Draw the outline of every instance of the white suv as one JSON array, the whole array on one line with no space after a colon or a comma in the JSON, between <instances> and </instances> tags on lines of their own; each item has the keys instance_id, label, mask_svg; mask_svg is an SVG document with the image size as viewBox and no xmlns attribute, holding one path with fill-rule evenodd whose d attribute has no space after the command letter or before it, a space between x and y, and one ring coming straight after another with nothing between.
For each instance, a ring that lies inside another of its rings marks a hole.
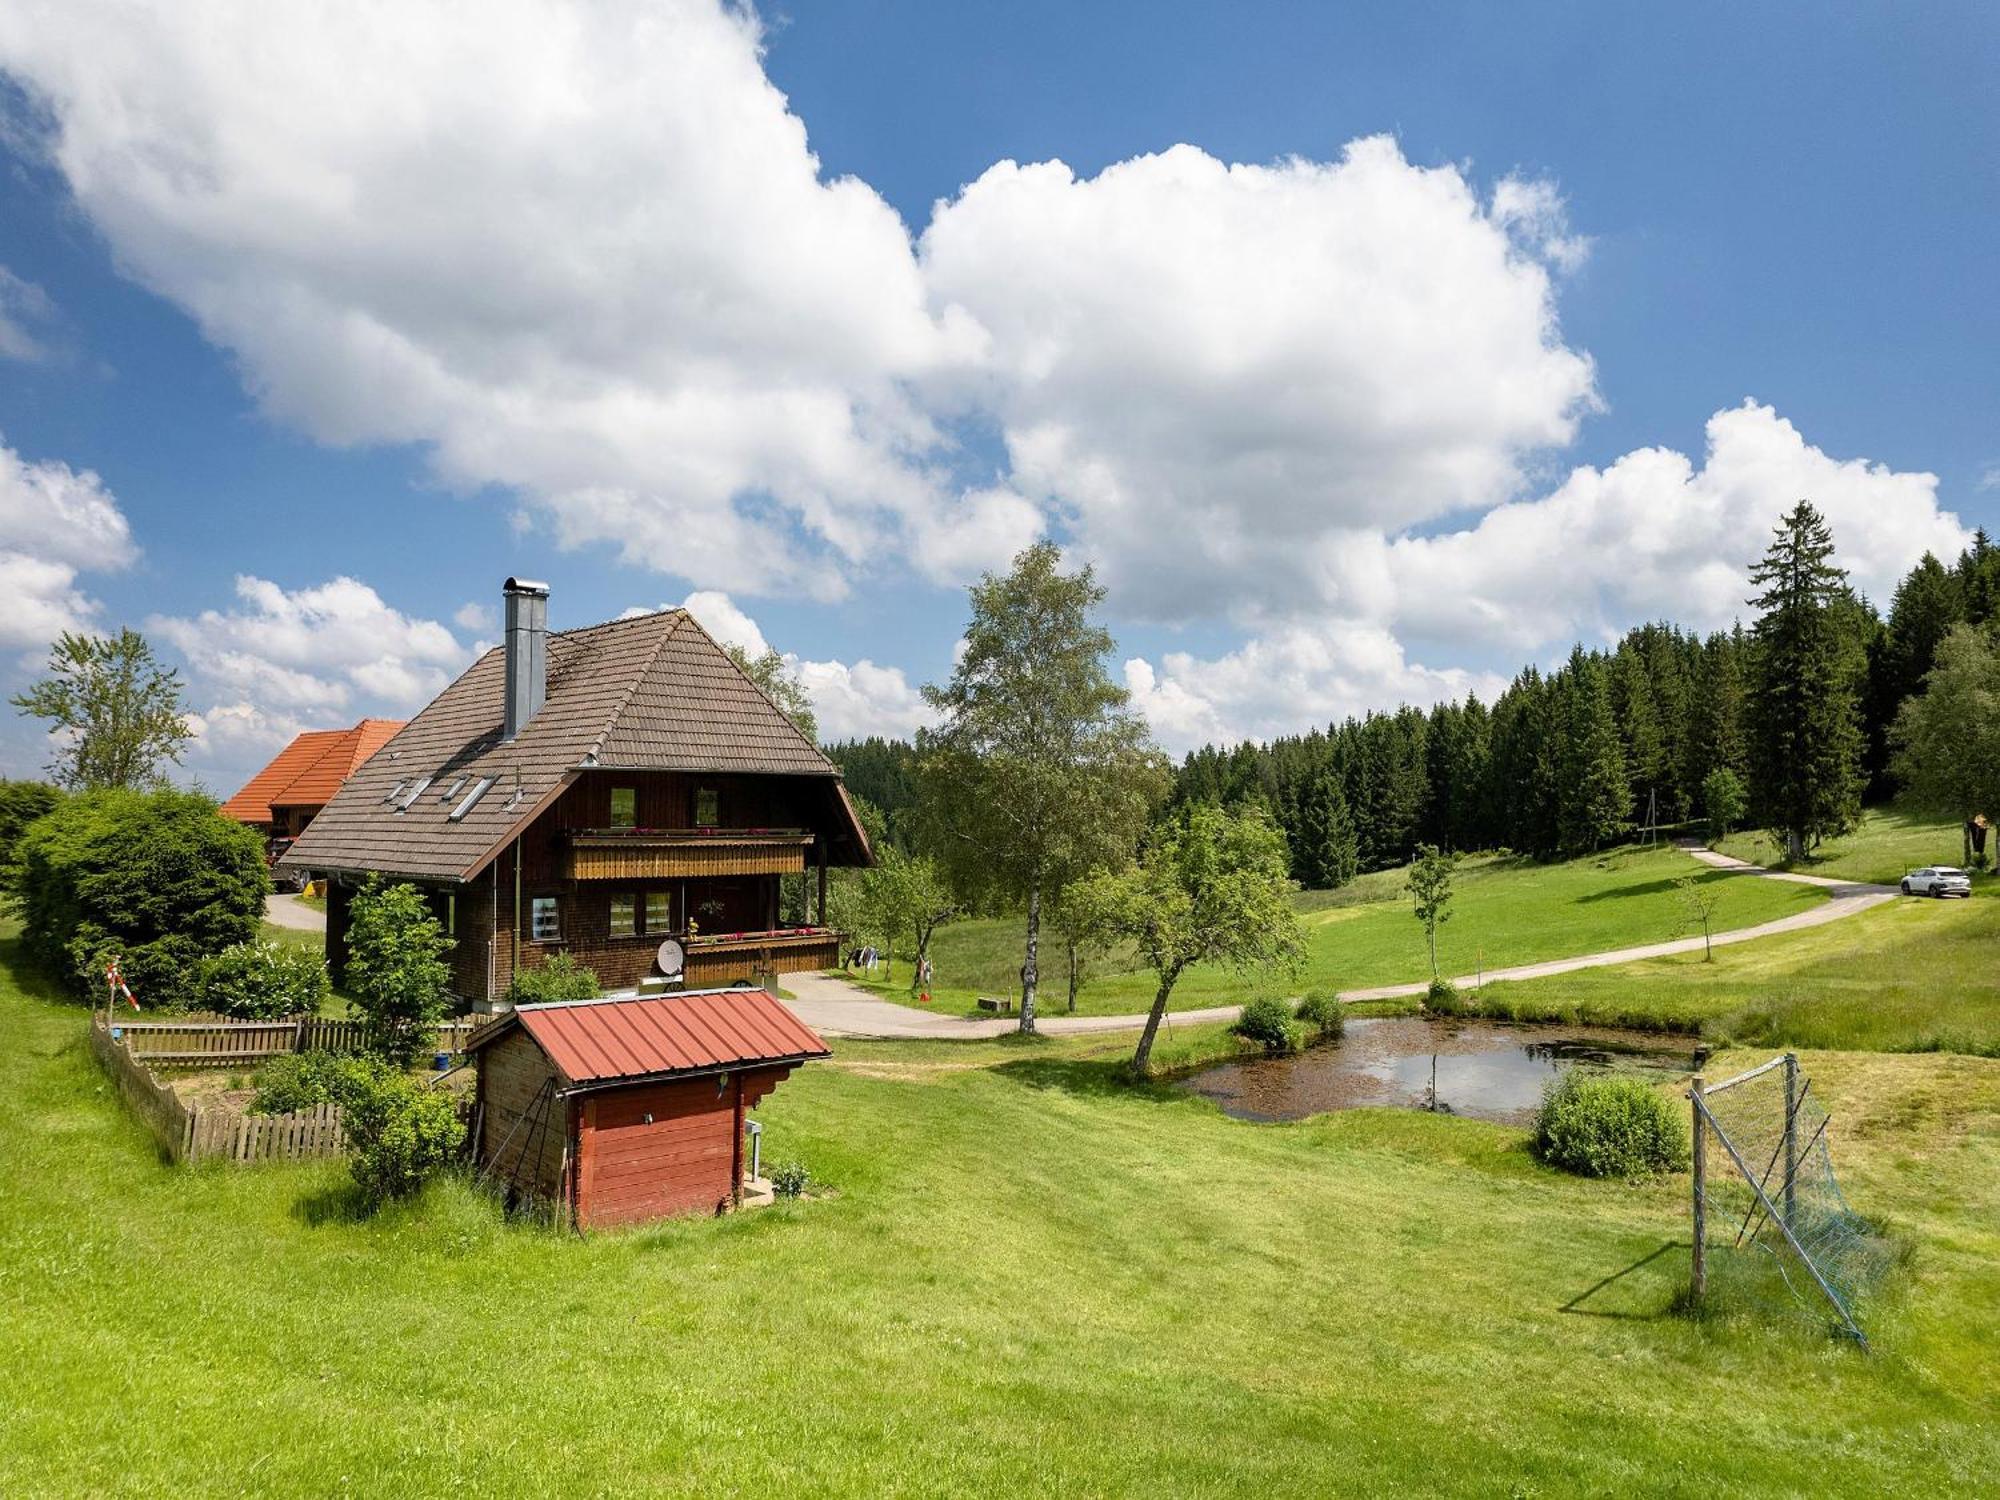
<instances>
[{"instance_id":1,"label":"white suv","mask_svg":"<svg viewBox=\"0 0 2000 1500\"><path fill-rule=\"evenodd\" d=\"M1960 868L1939 866L1915 870L1906 875L1901 882L1901 889L1904 895L1924 894L1940 898L1950 896L1970 897L1971 883L1968 875Z\"/></svg>"}]
</instances>

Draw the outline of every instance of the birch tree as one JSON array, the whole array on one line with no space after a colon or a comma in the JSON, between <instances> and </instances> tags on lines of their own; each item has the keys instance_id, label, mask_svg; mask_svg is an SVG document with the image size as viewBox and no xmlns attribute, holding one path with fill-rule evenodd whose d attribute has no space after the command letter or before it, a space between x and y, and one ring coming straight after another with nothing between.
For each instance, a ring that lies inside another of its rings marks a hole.
<instances>
[{"instance_id":1,"label":"birch tree","mask_svg":"<svg viewBox=\"0 0 2000 1500\"><path fill-rule=\"evenodd\" d=\"M1106 665L1115 643L1093 616L1105 596L1089 567L1065 575L1058 547L1044 541L1022 552L1005 575L986 574L970 588L971 615L955 670L946 684L923 689L940 722L918 734L924 845L936 852L961 897L980 905L1022 903L1026 913L1019 1030L1034 1032L1044 897L1094 866L1123 863L1167 785L1166 766Z\"/></svg>"}]
</instances>

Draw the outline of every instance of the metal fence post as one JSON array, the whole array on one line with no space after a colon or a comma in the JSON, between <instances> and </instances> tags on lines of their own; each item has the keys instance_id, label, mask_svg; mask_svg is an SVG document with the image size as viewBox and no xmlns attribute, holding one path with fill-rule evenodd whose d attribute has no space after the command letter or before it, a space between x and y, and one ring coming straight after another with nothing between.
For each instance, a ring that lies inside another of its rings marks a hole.
<instances>
[{"instance_id":1,"label":"metal fence post","mask_svg":"<svg viewBox=\"0 0 2000 1500\"><path fill-rule=\"evenodd\" d=\"M1798 1104L1798 1061L1795 1054L1788 1052L1784 1059L1785 1096L1783 1201L1786 1226L1794 1224L1796 1213L1797 1143L1796 1124Z\"/></svg>"},{"instance_id":2,"label":"metal fence post","mask_svg":"<svg viewBox=\"0 0 2000 1500\"><path fill-rule=\"evenodd\" d=\"M1700 1075L1694 1075L1690 1092L1693 1137L1692 1142L1692 1263L1691 1286L1693 1298L1700 1299L1706 1294L1705 1220L1705 1199L1706 1157L1703 1102L1704 1078Z\"/></svg>"}]
</instances>

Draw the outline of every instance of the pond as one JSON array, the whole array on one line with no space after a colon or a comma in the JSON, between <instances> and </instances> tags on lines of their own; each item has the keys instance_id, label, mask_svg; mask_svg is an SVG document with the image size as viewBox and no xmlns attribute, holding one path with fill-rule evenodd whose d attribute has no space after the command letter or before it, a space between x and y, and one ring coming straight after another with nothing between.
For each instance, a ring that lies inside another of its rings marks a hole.
<instances>
[{"instance_id":1,"label":"pond","mask_svg":"<svg viewBox=\"0 0 2000 1500\"><path fill-rule=\"evenodd\" d=\"M1548 1083L1570 1067L1630 1071L1657 1078L1693 1072L1707 1049L1694 1038L1608 1028L1413 1017L1348 1019L1342 1039L1289 1056L1228 1061L1190 1075L1179 1086L1214 1100L1226 1114L1252 1121L1292 1120L1327 1111L1370 1106L1426 1108L1514 1125L1530 1124Z\"/></svg>"}]
</instances>

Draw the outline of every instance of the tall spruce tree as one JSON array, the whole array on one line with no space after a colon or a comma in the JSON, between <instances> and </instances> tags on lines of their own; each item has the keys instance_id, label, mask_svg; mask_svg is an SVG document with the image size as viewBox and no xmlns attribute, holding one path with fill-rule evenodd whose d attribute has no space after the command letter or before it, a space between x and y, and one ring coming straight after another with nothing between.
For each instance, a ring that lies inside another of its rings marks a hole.
<instances>
[{"instance_id":1,"label":"tall spruce tree","mask_svg":"<svg viewBox=\"0 0 2000 1500\"><path fill-rule=\"evenodd\" d=\"M1667 766L1666 745L1649 666L1636 631L1622 642L1612 662L1614 701L1623 740L1624 762L1630 788L1627 802L1633 822L1644 824L1654 812L1664 817L1670 810L1657 807Z\"/></svg>"},{"instance_id":2,"label":"tall spruce tree","mask_svg":"<svg viewBox=\"0 0 2000 1500\"><path fill-rule=\"evenodd\" d=\"M1630 801L1624 754L1604 662L1576 646L1564 671L1566 707L1560 764L1562 794L1560 835L1564 846L1574 850L1595 850L1618 834Z\"/></svg>"},{"instance_id":3,"label":"tall spruce tree","mask_svg":"<svg viewBox=\"0 0 2000 1500\"><path fill-rule=\"evenodd\" d=\"M1844 830L1858 817L1863 780L1863 736L1858 693L1861 662L1846 610L1845 572L1833 562L1834 545L1828 524L1810 503L1802 499L1775 530L1773 542L1750 576L1760 592L1748 602L1761 611L1752 632L1749 714L1753 814L1782 839L1788 859L1798 861L1817 840Z\"/></svg>"},{"instance_id":4,"label":"tall spruce tree","mask_svg":"<svg viewBox=\"0 0 2000 1500\"><path fill-rule=\"evenodd\" d=\"M1296 877L1310 889L1337 889L1353 879L1358 869L1358 843L1356 830L1339 779L1330 770L1322 772L1302 790L1297 802L1297 828L1293 838L1293 866Z\"/></svg>"}]
</instances>

